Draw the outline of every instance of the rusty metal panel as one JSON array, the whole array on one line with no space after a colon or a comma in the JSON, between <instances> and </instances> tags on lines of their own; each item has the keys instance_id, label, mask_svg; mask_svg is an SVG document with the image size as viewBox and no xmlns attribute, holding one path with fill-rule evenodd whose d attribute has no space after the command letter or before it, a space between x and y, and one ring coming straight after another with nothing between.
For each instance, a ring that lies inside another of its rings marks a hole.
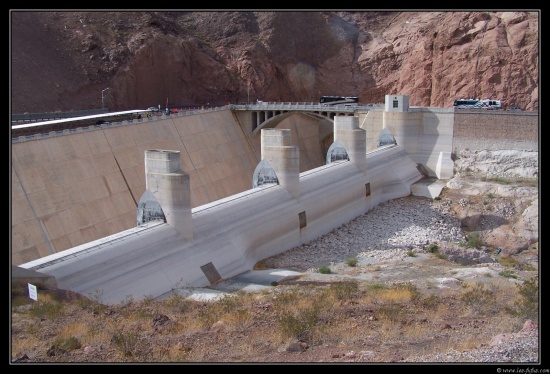
<instances>
[{"instance_id":1,"label":"rusty metal panel","mask_svg":"<svg viewBox=\"0 0 550 374\"><path fill-rule=\"evenodd\" d=\"M210 284L214 284L218 282L222 279L220 275L214 265L211 262L201 266L201 269L207 278L210 283Z\"/></svg>"}]
</instances>

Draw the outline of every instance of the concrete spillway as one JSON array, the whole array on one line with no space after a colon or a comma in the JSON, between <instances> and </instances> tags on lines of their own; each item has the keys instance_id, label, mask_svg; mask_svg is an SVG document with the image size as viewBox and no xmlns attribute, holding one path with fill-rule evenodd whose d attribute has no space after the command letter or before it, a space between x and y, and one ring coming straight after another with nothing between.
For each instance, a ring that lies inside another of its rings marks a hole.
<instances>
[{"instance_id":1,"label":"concrete spillway","mask_svg":"<svg viewBox=\"0 0 550 374\"><path fill-rule=\"evenodd\" d=\"M272 162L277 175L285 176L282 184L267 184L191 209L190 220L182 229L178 219L178 225L152 221L141 226L52 255L19 266L56 277L58 288L68 289L87 295L97 295L103 303L119 303L129 296L137 299L163 296L180 287L204 287L250 270L259 261L310 241L366 212L383 202L411 194L411 185L424 177L417 169L417 164L401 146L391 145L366 153L364 138L364 131L359 128L357 117L344 117L340 124L335 119L335 136L350 152L349 161L338 161L301 173L296 166L298 158L290 145L285 145L288 138L286 130L261 130L274 131L281 136L262 148L263 157L274 161L278 155L288 161Z\"/></svg>"}]
</instances>

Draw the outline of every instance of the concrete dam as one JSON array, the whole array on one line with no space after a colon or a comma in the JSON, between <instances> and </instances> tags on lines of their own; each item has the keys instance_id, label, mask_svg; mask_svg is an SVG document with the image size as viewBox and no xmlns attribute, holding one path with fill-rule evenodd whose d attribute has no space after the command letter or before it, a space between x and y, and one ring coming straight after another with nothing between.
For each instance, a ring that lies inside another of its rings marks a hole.
<instances>
[{"instance_id":1,"label":"concrete dam","mask_svg":"<svg viewBox=\"0 0 550 374\"><path fill-rule=\"evenodd\" d=\"M78 132L12 144L12 264L55 277L58 287L86 294L102 291L102 302L117 303L129 295L137 298L162 296L179 287L204 287L252 269L258 261L314 239L366 212L382 202L411 194L413 184L426 176L446 179L452 176L453 127L454 113L452 109L408 108L407 96L387 95L384 110L356 111L350 116L334 116L332 120L316 118L302 113L288 116L275 127L258 129L253 117L227 109L187 116L167 118L86 132ZM153 220L136 225L137 211L144 197L151 195L164 213L164 221ZM276 183L258 183L259 165L268 165ZM388 136L393 142L381 143ZM333 126L331 135L326 129Z\"/></svg>"}]
</instances>

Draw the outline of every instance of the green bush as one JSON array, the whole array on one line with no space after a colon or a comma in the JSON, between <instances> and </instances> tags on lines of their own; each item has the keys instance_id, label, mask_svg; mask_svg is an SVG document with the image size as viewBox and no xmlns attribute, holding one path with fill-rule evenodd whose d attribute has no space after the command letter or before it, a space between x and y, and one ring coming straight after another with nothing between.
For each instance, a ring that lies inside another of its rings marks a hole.
<instances>
[{"instance_id":1,"label":"green bush","mask_svg":"<svg viewBox=\"0 0 550 374\"><path fill-rule=\"evenodd\" d=\"M499 275L506 278L512 278L516 279L518 278L516 274L512 271L509 269L505 269L501 271L500 270Z\"/></svg>"},{"instance_id":2,"label":"green bush","mask_svg":"<svg viewBox=\"0 0 550 374\"><path fill-rule=\"evenodd\" d=\"M357 265L358 261L356 257L353 257L346 259L346 264L351 267L355 267Z\"/></svg>"},{"instance_id":3,"label":"green bush","mask_svg":"<svg viewBox=\"0 0 550 374\"><path fill-rule=\"evenodd\" d=\"M439 249L438 245L434 243L430 243L432 244L429 244L426 250L431 253L435 253L434 254L438 253L438 249Z\"/></svg>"},{"instance_id":4,"label":"green bush","mask_svg":"<svg viewBox=\"0 0 550 374\"><path fill-rule=\"evenodd\" d=\"M373 283L375 284L369 284L368 287L371 290L381 290L386 289L386 286L383 284L377 283Z\"/></svg>"},{"instance_id":5,"label":"green bush","mask_svg":"<svg viewBox=\"0 0 550 374\"><path fill-rule=\"evenodd\" d=\"M462 244L464 246L468 248L473 248L478 249L483 246L483 243L480 237L480 233L475 232L467 236L467 240L466 243Z\"/></svg>"},{"instance_id":6,"label":"green bush","mask_svg":"<svg viewBox=\"0 0 550 374\"><path fill-rule=\"evenodd\" d=\"M322 266L318 269L318 271L319 273L324 274L330 274L332 273L330 267L328 265L324 265Z\"/></svg>"}]
</instances>

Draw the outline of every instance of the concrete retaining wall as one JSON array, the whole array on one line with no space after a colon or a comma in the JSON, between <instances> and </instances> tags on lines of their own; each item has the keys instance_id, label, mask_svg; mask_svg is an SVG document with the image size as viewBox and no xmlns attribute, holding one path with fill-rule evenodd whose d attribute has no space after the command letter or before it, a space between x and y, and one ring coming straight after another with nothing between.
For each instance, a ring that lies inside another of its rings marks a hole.
<instances>
[{"instance_id":1,"label":"concrete retaining wall","mask_svg":"<svg viewBox=\"0 0 550 374\"><path fill-rule=\"evenodd\" d=\"M342 161L330 164L299 174L299 193L295 195L280 185L265 185L192 209L193 240L184 240L175 228L164 223L138 228L73 249L24 264L23 268L36 270L55 277L60 288L67 289L86 295L100 295L101 302L109 304L121 302L130 295L136 299L165 296L174 289L186 287L204 287L223 279L227 279L249 270L259 261L310 241L332 230L388 200L410 195L412 184L423 177L416 169L416 164L400 146L389 146L366 155L367 171L360 170L354 162Z\"/></svg>"},{"instance_id":2,"label":"concrete retaining wall","mask_svg":"<svg viewBox=\"0 0 550 374\"><path fill-rule=\"evenodd\" d=\"M144 150L149 149L166 149L181 152L181 168L189 174L191 189L191 206L196 207L252 188L253 171L260 160L260 136L250 139L245 133L230 110L220 110L193 115L164 117L150 121L144 120L126 125L41 138L12 144L12 264L17 265L80 245L136 226L137 205L146 187L144 167ZM292 143L300 149L300 169L304 171L323 165L324 158L319 141L317 121L302 115L289 117L279 127L292 130Z\"/></svg>"},{"instance_id":3,"label":"concrete retaining wall","mask_svg":"<svg viewBox=\"0 0 550 374\"><path fill-rule=\"evenodd\" d=\"M229 109L183 116L174 116L115 127L41 138L12 144L11 175L12 208L11 237L12 264L17 265L65 250L135 227L137 204L145 190L144 153L145 149L166 149L181 152L181 168L189 174L191 189L191 206L196 207L251 189L254 169L260 160L260 135L249 138L245 130L251 123L241 123ZM447 153L451 148L455 156L463 149L515 149L538 150L538 112L454 112L448 109L412 108L405 116L421 117L420 122L416 119L413 160L424 165L431 174L446 177ZM303 114L296 114L285 119L277 128L291 130L292 145L299 148L300 173L324 165L328 140L326 121L318 120ZM376 150L376 141L384 123L384 111L357 112L360 127L366 131L367 151ZM398 138L407 135L405 129L401 128Z\"/></svg>"},{"instance_id":4,"label":"concrete retaining wall","mask_svg":"<svg viewBox=\"0 0 550 374\"><path fill-rule=\"evenodd\" d=\"M453 155L458 156L463 149L478 150L522 150L539 151L539 136L540 132L539 123L539 112L505 111L496 111L478 110L474 111L466 110L456 110L454 118L453 149Z\"/></svg>"}]
</instances>

